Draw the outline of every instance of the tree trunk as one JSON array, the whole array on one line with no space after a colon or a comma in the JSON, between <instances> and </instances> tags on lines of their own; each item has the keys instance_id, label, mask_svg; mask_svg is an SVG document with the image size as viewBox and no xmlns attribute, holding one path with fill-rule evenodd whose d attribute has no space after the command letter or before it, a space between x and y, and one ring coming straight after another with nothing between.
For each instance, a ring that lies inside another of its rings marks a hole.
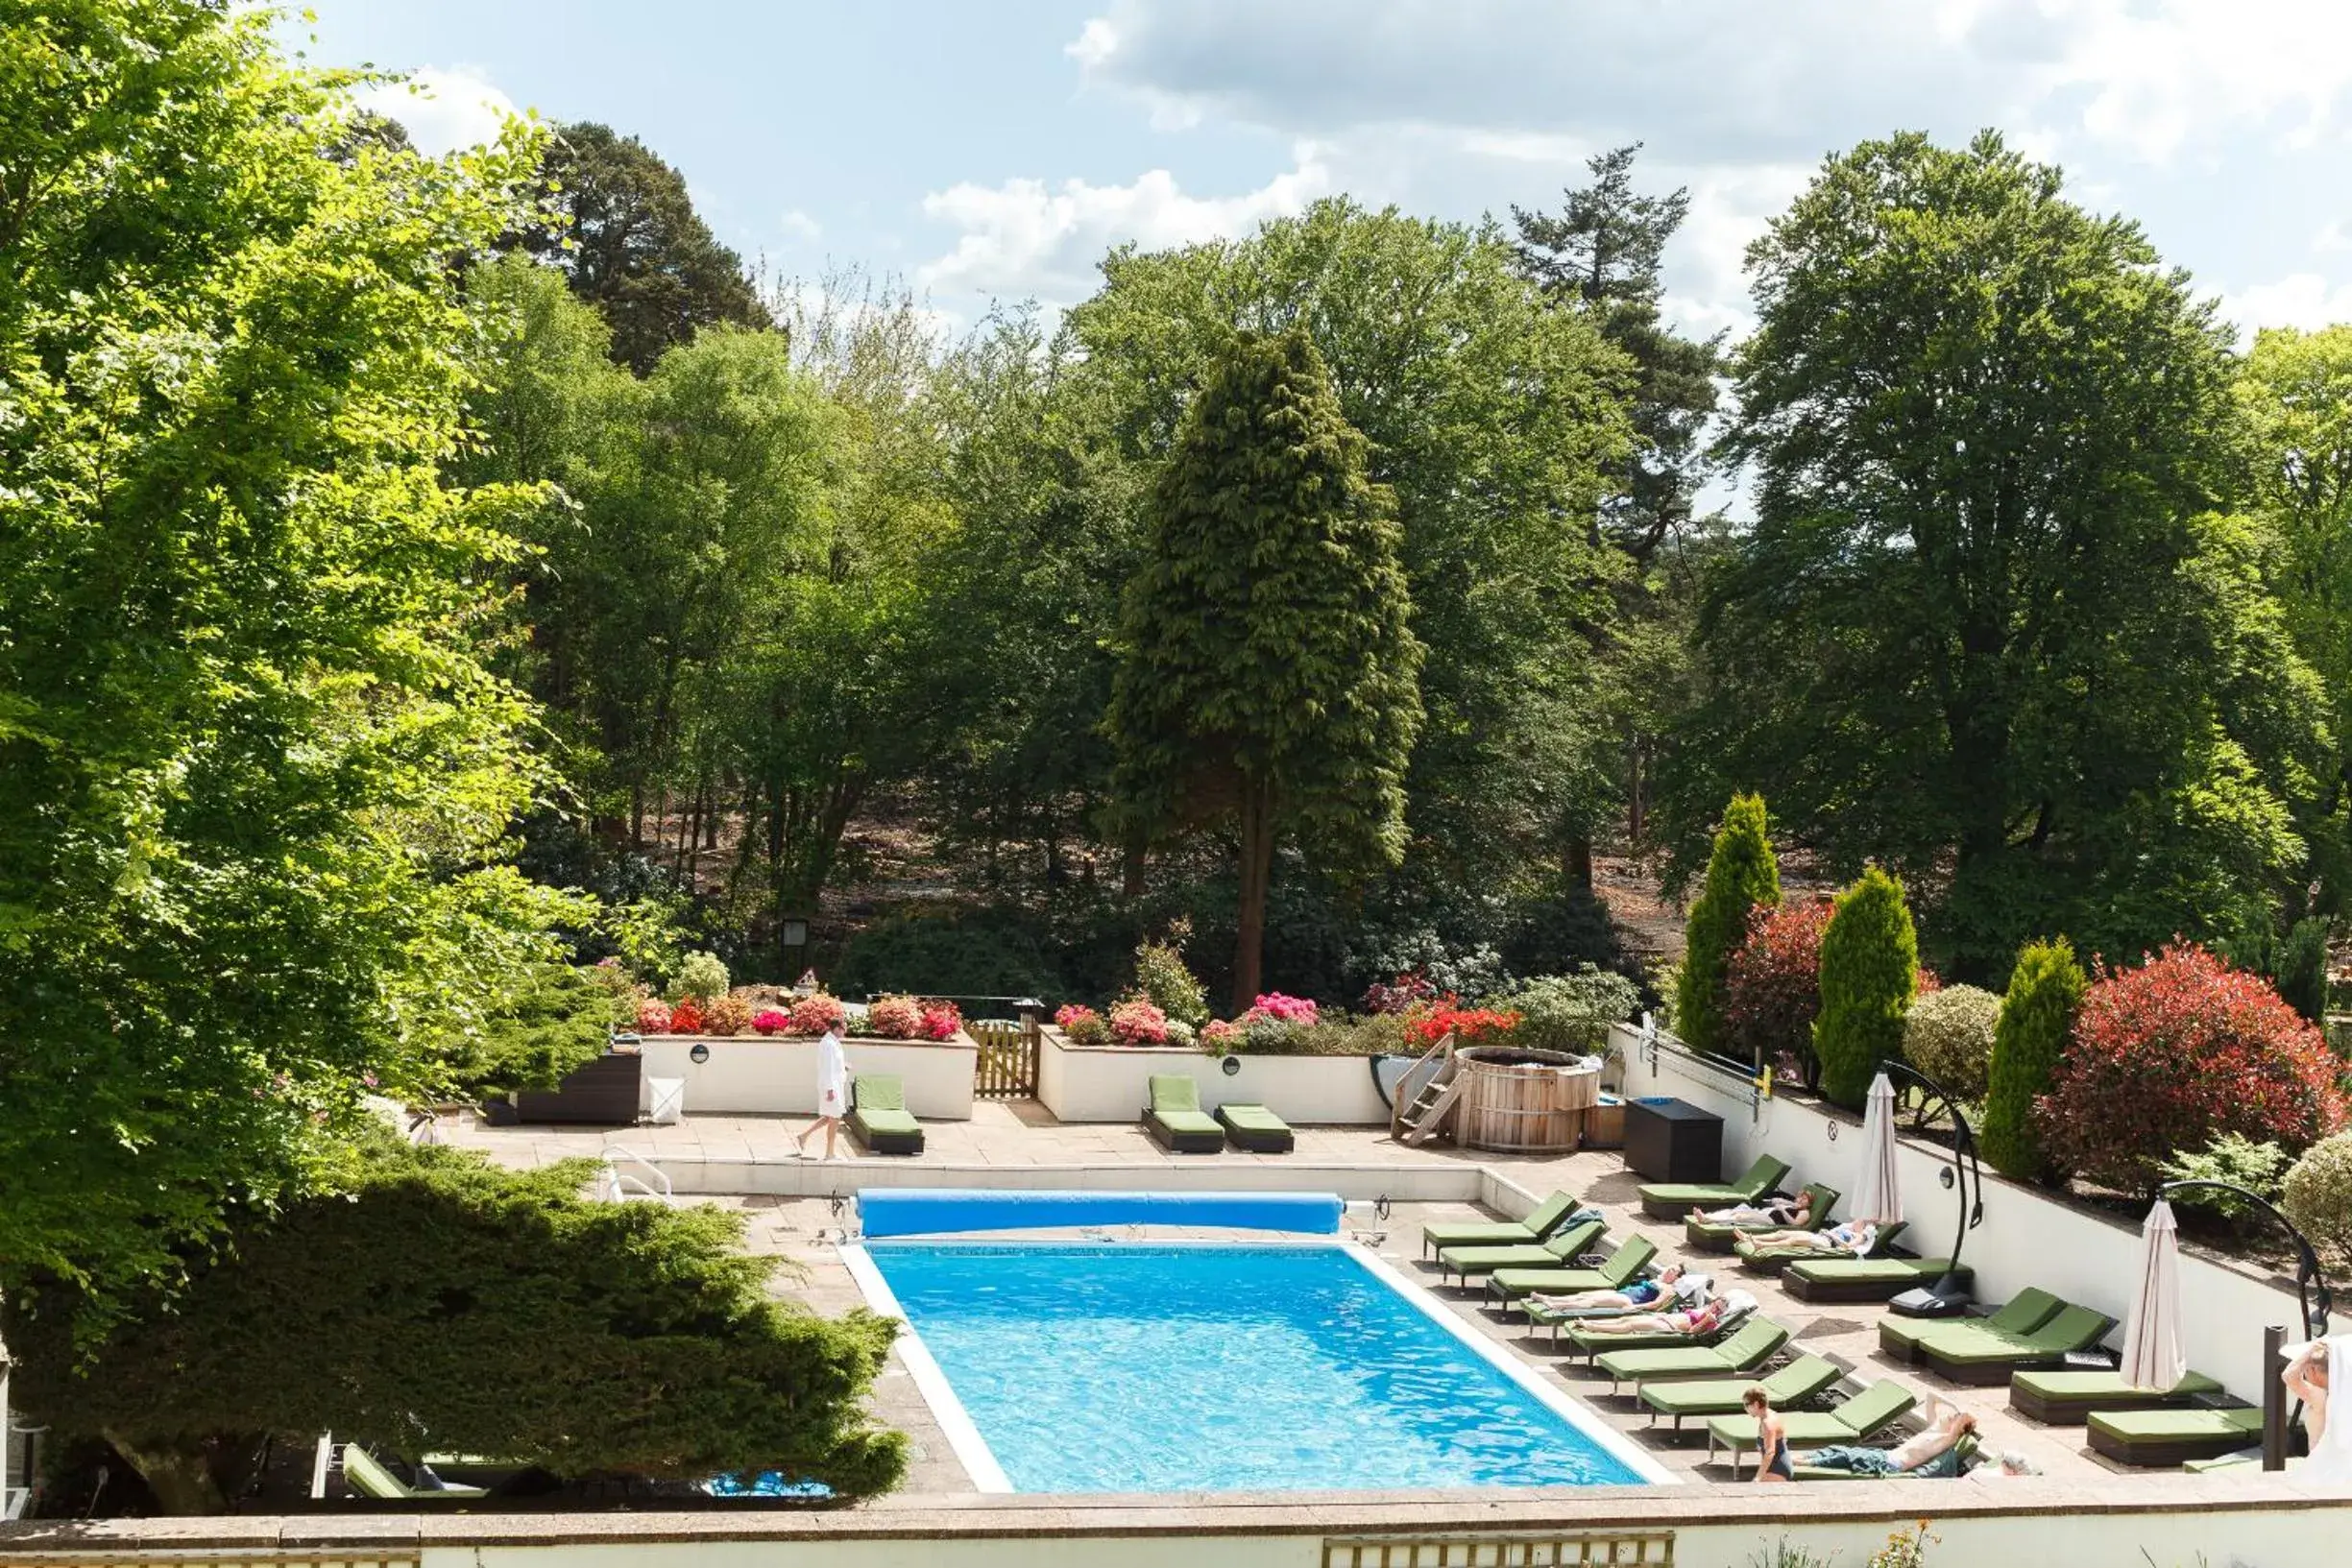
<instances>
[{"instance_id":1,"label":"tree trunk","mask_svg":"<svg viewBox=\"0 0 2352 1568\"><path fill-rule=\"evenodd\" d=\"M1588 834L1574 833L1568 838L1564 855L1564 873L1571 886L1589 890L1593 883L1592 841Z\"/></svg>"},{"instance_id":2,"label":"tree trunk","mask_svg":"<svg viewBox=\"0 0 2352 1568\"><path fill-rule=\"evenodd\" d=\"M1637 848L1641 843L1646 823L1646 803L1644 793L1644 748L1641 737L1637 735L1631 740L1629 760L1627 814L1629 843Z\"/></svg>"},{"instance_id":3,"label":"tree trunk","mask_svg":"<svg viewBox=\"0 0 2352 1568\"><path fill-rule=\"evenodd\" d=\"M182 1516L221 1515L230 1511L227 1498L215 1475L207 1453L202 1442L189 1438L135 1444L117 1432L105 1432L108 1441L141 1476L166 1513Z\"/></svg>"},{"instance_id":4,"label":"tree trunk","mask_svg":"<svg viewBox=\"0 0 2352 1568\"><path fill-rule=\"evenodd\" d=\"M1233 1011L1236 1016L1249 1008L1261 990L1263 939L1273 846L1273 831L1271 785L1253 780L1245 785L1241 814L1241 857L1237 941L1234 968Z\"/></svg>"},{"instance_id":5,"label":"tree trunk","mask_svg":"<svg viewBox=\"0 0 2352 1568\"><path fill-rule=\"evenodd\" d=\"M1128 900L1140 898L1145 890L1146 850L1141 833L1130 834L1123 849L1122 880L1122 899Z\"/></svg>"}]
</instances>

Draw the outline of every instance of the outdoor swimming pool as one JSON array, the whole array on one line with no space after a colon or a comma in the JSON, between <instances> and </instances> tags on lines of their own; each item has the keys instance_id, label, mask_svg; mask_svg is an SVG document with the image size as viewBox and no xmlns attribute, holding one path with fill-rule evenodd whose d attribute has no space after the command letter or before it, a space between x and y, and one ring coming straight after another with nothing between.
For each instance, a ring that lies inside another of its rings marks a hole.
<instances>
[{"instance_id":1,"label":"outdoor swimming pool","mask_svg":"<svg viewBox=\"0 0 2352 1568\"><path fill-rule=\"evenodd\" d=\"M1347 1245L885 1243L847 1250L867 1292L906 1315L920 1341L906 1356L976 1481L984 1488L1031 1492L1138 1492L1584 1485L1670 1480L1642 1453L1464 1326L1417 1303L1386 1266ZM929 1363L952 1392L943 1400Z\"/></svg>"}]
</instances>

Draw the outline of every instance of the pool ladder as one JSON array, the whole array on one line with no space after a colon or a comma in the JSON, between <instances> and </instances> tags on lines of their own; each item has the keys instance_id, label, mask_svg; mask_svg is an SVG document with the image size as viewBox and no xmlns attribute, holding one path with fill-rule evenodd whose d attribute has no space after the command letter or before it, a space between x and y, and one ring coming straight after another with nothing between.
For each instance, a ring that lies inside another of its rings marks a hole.
<instances>
[{"instance_id":1,"label":"pool ladder","mask_svg":"<svg viewBox=\"0 0 2352 1568\"><path fill-rule=\"evenodd\" d=\"M622 1146L607 1144L602 1152L603 1165L595 1187L598 1200L615 1202L652 1201L667 1204L675 1197L667 1174L647 1157Z\"/></svg>"}]
</instances>

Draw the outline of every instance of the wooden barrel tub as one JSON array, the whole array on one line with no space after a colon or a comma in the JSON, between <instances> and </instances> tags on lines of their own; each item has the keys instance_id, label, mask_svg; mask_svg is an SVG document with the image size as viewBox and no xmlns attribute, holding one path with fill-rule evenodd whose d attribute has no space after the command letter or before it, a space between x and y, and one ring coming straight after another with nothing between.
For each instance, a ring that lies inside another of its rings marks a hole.
<instances>
[{"instance_id":1,"label":"wooden barrel tub","mask_svg":"<svg viewBox=\"0 0 2352 1568\"><path fill-rule=\"evenodd\" d=\"M1455 1071L1464 1083L1456 1110L1455 1140L1461 1146L1511 1153L1565 1153L1578 1148L1586 1110L1599 1100L1599 1064L1589 1059L1551 1050L1504 1047L1472 1047L1457 1052Z\"/></svg>"}]
</instances>

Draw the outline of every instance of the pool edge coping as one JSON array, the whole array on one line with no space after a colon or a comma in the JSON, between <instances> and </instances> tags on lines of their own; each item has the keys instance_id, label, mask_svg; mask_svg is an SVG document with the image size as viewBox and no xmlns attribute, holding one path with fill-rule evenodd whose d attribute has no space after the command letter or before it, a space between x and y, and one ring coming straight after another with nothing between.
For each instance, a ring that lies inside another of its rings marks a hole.
<instances>
[{"instance_id":1,"label":"pool edge coping","mask_svg":"<svg viewBox=\"0 0 2352 1568\"><path fill-rule=\"evenodd\" d=\"M873 1311L896 1320L902 1326L893 1346L977 1492L989 1495L1019 1495L970 1415L861 1242L845 1242L838 1247L844 1265Z\"/></svg>"}]
</instances>

